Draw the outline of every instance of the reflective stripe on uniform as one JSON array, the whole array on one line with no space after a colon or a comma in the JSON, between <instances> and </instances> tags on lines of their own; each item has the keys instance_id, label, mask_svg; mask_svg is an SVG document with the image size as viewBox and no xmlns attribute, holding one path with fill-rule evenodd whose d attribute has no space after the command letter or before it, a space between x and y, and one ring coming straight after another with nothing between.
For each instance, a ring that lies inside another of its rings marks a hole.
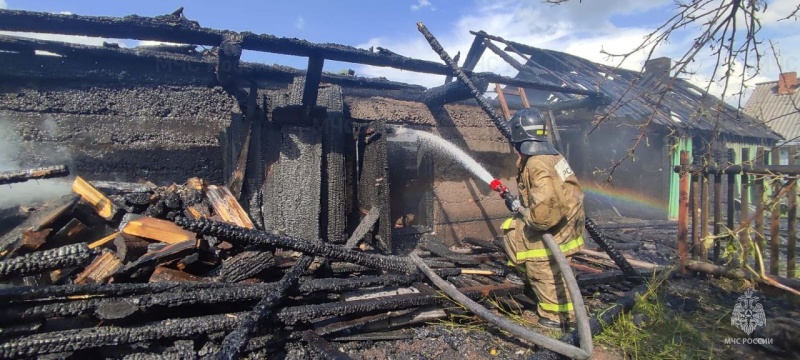
<instances>
[{"instance_id":1,"label":"reflective stripe on uniform","mask_svg":"<svg viewBox=\"0 0 800 360\"><path fill-rule=\"evenodd\" d=\"M508 218L508 219L502 223L501 228L503 230L508 230L512 229L513 222L514 218Z\"/></svg>"},{"instance_id":2,"label":"reflective stripe on uniform","mask_svg":"<svg viewBox=\"0 0 800 360\"><path fill-rule=\"evenodd\" d=\"M507 264L510 267L512 267L522 274L526 274L527 270L525 265L523 264L519 264L519 265L515 263L508 259Z\"/></svg>"},{"instance_id":3,"label":"reflective stripe on uniform","mask_svg":"<svg viewBox=\"0 0 800 360\"><path fill-rule=\"evenodd\" d=\"M516 254L517 261L521 261L534 258L546 259L550 257L553 253L547 247L542 249L536 249L518 252ZM560 250L563 252L567 252L578 248L584 244L582 236L580 236L570 241L560 245Z\"/></svg>"},{"instance_id":4,"label":"reflective stripe on uniform","mask_svg":"<svg viewBox=\"0 0 800 360\"><path fill-rule=\"evenodd\" d=\"M570 312L574 311L573 303L570 302L562 304L556 304L540 302L538 305L540 306L542 310L553 312Z\"/></svg>"}]
</instances>

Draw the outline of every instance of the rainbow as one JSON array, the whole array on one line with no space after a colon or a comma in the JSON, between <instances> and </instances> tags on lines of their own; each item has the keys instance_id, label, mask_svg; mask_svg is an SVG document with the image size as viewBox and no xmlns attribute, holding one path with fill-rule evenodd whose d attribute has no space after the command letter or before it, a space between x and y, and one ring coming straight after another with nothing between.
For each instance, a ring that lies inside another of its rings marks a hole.
<instances>
[{"instance_id":1,"label":"rainbow","mask_svg":"<svg viewBox=\"0 0 800 360\"><path fill-rule=\"evenodd\" d=\"M601 198L614 204L622 203L623 204L643 208L641 210L662 212L666 213L668 210L668 206L667 202L655 198L648 195L639 193L628 189L620 188L616 188L609 186L601 186L592 181L579 180L585 194L590 194Z\"/></svg>"}]
</instances>

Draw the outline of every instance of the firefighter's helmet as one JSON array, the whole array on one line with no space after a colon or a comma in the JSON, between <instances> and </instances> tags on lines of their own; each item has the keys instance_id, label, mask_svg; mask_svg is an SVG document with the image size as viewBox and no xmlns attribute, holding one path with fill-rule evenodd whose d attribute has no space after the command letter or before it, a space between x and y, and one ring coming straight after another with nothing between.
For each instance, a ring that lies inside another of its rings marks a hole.
<instances>
[{"instance_id":1,"label":"firefighter's helmet","mask_svg":"<svg viewBox=\"0 0 800 360\"><path fill-rule=\"evenodd\" d=\"M511 137L510 141L519 152L526 155L554 155L559 154L558 152L549 141L546 122L541 112L533 108L528 108L517 111L508 123L510 128Z\"/></svg>"}]
</instances>

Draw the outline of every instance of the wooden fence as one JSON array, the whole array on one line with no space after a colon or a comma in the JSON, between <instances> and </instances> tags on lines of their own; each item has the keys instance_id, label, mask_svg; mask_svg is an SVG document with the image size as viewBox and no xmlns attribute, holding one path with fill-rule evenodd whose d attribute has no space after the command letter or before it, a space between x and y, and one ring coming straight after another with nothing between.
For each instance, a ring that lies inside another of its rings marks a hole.
<instances>
[{"instance_id":1,"label":"wooden fence","mask_svg":"<svg viewBox=\"0 0 800 360\"><path fill-rule=\"evenodd\" d=\"M793 152L789 157L790 165L767 165L765 160L771 155L777 164L777 152L769 154L760 147L754 160L734 165L732 150L729 150L728 159L722 160L707 157L692 163L687 152L680 152L680 165L675 167L674 171L680 173L680 186L677 248L682 272L687 272L687 266L705 262L723 266L731 270L742 269L746 265L758 272L763 261L766 272L773 276L797 277L796 265L797 231L797 181L800 169L794 160L797 154ZM785 221L787 225L786 231L782 233L780 224ZM742 158L749 159L749 155L744 148ZM781 258L785 259L785 266L781 266ZM740 191L736 194L737 186Z\"/></svg>"}]
</instances>

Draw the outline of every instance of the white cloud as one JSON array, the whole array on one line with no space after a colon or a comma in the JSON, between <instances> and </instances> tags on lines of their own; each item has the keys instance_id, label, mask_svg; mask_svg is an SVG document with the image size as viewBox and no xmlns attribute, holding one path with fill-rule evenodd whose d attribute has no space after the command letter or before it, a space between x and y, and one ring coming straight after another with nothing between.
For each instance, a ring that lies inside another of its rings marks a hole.
<instances>
[{"instance_id":1,"label":"white cloud","mask_svg":"<svg viewBox=\"0 0 800 360\"><path fill-rule=\"evenodd\" d=\"M633 0L609 0L600 5L582 7L569 4L555 7L538 4L531 5L508 0L502 1L477 0L473 12L461 18L446 33L430 29L452 58L460 50L462 62L474 38L468 31L483 30L490 34L533 46L566 52L605 64L615 64L600 53L601 49L621 51L647 33L647 29L635 28L615 28L607 19L613 14L623 14L635 9L644 10L663 4L666 0L653 1L645 3ZM399 54L442 63L440 59L421 35L414 31L412 36L403 39L373 38L357 47L381 46ZM382 76L394 80L418 84L429 87L441 85L445 77L377 67L363 66L358 72L367 76ZM515 68L487 49L474 70L481 72L493 72L508 76L516 76ZM582 5L598 3L588 2Z\"/></svg>"},{"instance_id":2,"label":"white cloud","mask_svg":"<svg viewBox=\"0 0 800 360\"><path fill-rule=\"evenodd\" d=\"M417 0L416 4L411 5L411 10L413 11L417 11L427 7L431 8L431 10L435 10L429 0Z\"/></svg>"},{"instance_id":3,"label":"white cloud","mask_svg":"<svg viewBox=\"0 0 800 360\"><path fill-rule=\"evenodd\" d=\"M7 8L7 4L5 0L0 0L0 9L4 9Z\"/></svg>"},{"instance_id":4,"label":"white cloud","mask_svg":"<svg viewBox=\"0 0 800 360\"><path fill-rule=\"evenodd\" d=\"M298 16L295 22L295 27L298 29L303 29L305 25L305 21L303 17L302 16Z\"/></svg>"}]
</instances>

